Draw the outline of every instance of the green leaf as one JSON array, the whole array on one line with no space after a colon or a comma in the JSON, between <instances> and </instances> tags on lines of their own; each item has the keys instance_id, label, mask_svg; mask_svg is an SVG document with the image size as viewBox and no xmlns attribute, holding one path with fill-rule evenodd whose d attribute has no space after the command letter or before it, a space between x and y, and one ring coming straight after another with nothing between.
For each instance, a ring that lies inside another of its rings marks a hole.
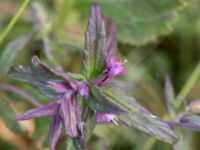
<instances>
[{"instance_id":1,"label":"green leaf","mask_svg":"<svg viewBox=\"0 0 200 150\"><path fill-rule=\"evenodd\" d=\"M177 137L173 130L172 130L168 124L160 120L159 118L152 114L143 107L132 97L126 96L125 92L116 85L111 83L108 84L100 88L100 93L105 96L108 100L119 106L129 112L118 116L118 119L119 123L124 124L130 127L134 127L138 129L156 137L156 138L172 144L177 142Z\"/></svg>"},{"instance_id":2,"label":"green leaf","mask_svg":"<svg viewBox=\"0 0 200 150\"><path fill-rule=\"evenodd\" d=\"M88 104L91 109L98 112L107 113L113 113L115 114L124 113L125 111L119 107L120 106L114 104L106 99L105 97L100 94L97 88L93 87L91 87L90 90L90 96L88 100L87 101Z\"/></svg>"},{"instance_id":3,"label":"green leaf","mask_svg":"<svg viewBox=\"0 0 200 150\"><path fill-rule=\"evenodd\" d=\"M22 134L23 132L17 121L15 120L15 116L16 116L12 109L11 109L7 103L3 100L4 98L1 94L0 96L0 116L4 121L8 128L12 131L18 134Z\"/></svg>"},{"instance_id":4,"label":"green leaf","mask_svg":"<svg viewBox=\"0 0 200 150\"><path fill-rule=\"evenodd\" d=\"M32 39L33 35L34 34L30 33L29 34L19 37L16 39L10 42L2 52L0 55L0 76L1 76L6 73L9 69L9 68L12 63L12 62L17 55L19 51L23 49L30 41Z\"/></svg>"},{"instance_id":5,"label":"green leaf","mask_svg":"<svg viewBox=\"0 0 200 150\"><path fill-rule=\"evenodd\" d=\"M84 76L80 74L76 73L72 73L68 72L67 73L66 72L67 76L75 80L80 80L78 81L86 80Z\"/></svg>"},{"instance_id":6,"label":"green leaf","mask_svg":"<svg viewBox=\"0 0 200 150\"><path fill-rule=\"evenodd\" d=\"M170 115L171 116L175 115L176 111L176 104L174 90L170 77L166 75L165 78L165 82L164 91L165 101L168 112Z\"/></svg>"},{"instance_id":7,"label":"green leaf","mask_svg":"<svg viewBox=\"0 0 200 150\"><path fill-rule=\"evenodd\" d=\"M42 94L52 99L55 99L58 95L59 97L59 93L54 90L51 88L47 86L47 82L41 81L37 79L38 78L34 76L31 69L29 68L31 67L27 67L17 66L16 67L12 67L10 71L9 72L9 73L13 79L20 81L21 81L25 82L29 84L36 89Z\"/></svg>"},{"instance_id":8,"label":"green leaf","mask_svg":"<svg viewBox=\"0 0 200 150\"><path fill-rule=\"evenodd\" d=\"M54 87L53 88L49 82L58 83L58 84L63 83L67 84L68 82L66 78L67 78L67 76L59 71L58 70L54 70L50 68L44 64L35 56L33 56L31 64L31 67L26 67L20 66L12 67L9 73L11 76L13 78L17 80L22 81L28 83L36 89L42 94L52 99L56 99L62 92L57 91Z\"/></svg>"},{"instance_id":9,"label":"green leaf","mask_svg":"<svg viewBox=\"0 0 200 150\"><path fill-rule=\"evenodd\" d=\"M91 7L90 15L88 21L88 25L87 29L85 33L85 51L84 70L84 75L89 79L93 79L97 77L102 71L105 67L106 59L105 61L104 53L106 37L106 32L105 25L99 6L95 4L92 4Z\"/></svg>"},{"instance_id":10,"label":"green leaf","mask_svg":"<svg viewBox=\"0 0 200 150\"><path fill-rule=\"evenodd\" d=\"M185 5L185 0L153 0L149 1L145 0L111 0L107 1L105 0L77 0L76 7L83 12L87 11L91 2L95 2L101 6L102 12L105 15L113 19L117 26L118 39L122 42L128 44L139 45L143 45L147 43L155 40L159 36L167 34L172 31L172 25L176 19L177 11Z\"/></svg>"}]
</instances>

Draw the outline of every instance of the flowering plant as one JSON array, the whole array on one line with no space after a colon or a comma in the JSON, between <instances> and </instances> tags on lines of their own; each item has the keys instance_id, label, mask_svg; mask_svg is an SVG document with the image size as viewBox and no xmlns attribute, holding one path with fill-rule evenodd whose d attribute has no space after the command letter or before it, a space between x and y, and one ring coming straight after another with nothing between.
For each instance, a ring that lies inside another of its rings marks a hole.
<instances>
[{"instance_id":1,"label":"flowering plant","mask_svg":"<svg viewBox=\"0 0 200 150\"><path fill-rule=\"evenodd\" d=\"M65 134L75 142L78 148L84 148L86 140L85 137L90 129L90 125L96 123L112 123L116 125L125 125L136 128L154 136L159 139L171 144L175 143L178 139L176 135L169 125L148 111L138 103L133 97L127 96L125 92L115 83L112 80L113 77L121 76L125 74L124 62L118 61L115 56L117 51L116 37L115 32L115 23L101 14L99 6L95 4L92 4L87 30L85 34L85 43L83 63L82 71L80 74L70 73L65 73L56 69L52 69L41 62L37 56L32 57L31 65L23 67L23 66L14 67L10 70L10 74L14 79L28 83L41 93L53 101L46 105L35 108L27 111L17 117L18 121L48 116L51 117L51 122L49 132L49 146L51 150L54 150L61 134L62 128L65 130Z\"/></svg>"}]
</instances>

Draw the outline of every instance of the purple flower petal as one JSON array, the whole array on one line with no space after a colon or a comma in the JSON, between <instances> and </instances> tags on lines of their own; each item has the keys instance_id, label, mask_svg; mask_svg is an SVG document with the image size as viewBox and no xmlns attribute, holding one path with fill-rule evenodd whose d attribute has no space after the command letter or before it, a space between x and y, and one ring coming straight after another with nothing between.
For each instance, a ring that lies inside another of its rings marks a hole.
<instances>
[{"instance_id":1,"label":"purple flower petal","mask_svg":"<svg viewBox=\"0 0 200 150\"><path fill-rule=\"evenodd\" d=\"M49 104L48 105L33 109L27 111L20 115L15 118L18 120L27 120L31 119L36 118L47 116L51 116L52 115L57 111L59 104L56 102Z\"/></svg>"},{"instance_id":2,"label":"purple flower petal","mask_svg":"<svg viewBox=\"0 0 200 150\"><path fill-rule=\"evenodd\" d=\"M62 122L58 113L54 115L53 114L50 126L49 135L49 144L50 150L55 150L56 144L58 140L61 133L62 127Z\"/></svg>"},{"instance_id":3,"label":"purple flower petal","mask_svg":"<svg viewBox=\"0 0 200 150\"><path fill-rule=\"evenodd\" d=\"M105 83L110 79L115 76L121 76L125 74L125 68L123 66L123 62L121 61L117 61L112 57L108 60L107 65L107 67L103 74L98 77L94 82L97 86L101 86Z\"/></svg>"},{"instance_id":4,"label":"purple flower petal","mask_svg":"<svg viewBox=\"0 0 200 150\"><path fill-rule=\"evenodd\" d=\"M123 66L123 62L121 61L115 61L115 59L114 58L110 58L107 64L107 71L108 69L107 74L108 78L110 78L116 76L121 76L125 74L125 68Z\"/></svg>"},{"instance_id":5,"label":"purple flower petal","mask_svg":"<svg viewBox=\"0 0 200 150\"><path fill-rule=\"evenodd\" d=\"M110 123L116 119L116 115L112 114L109 114L97 113L97 122L100 123L105 123L103 122L107 123Z\"/></svg>"}]
</instances>

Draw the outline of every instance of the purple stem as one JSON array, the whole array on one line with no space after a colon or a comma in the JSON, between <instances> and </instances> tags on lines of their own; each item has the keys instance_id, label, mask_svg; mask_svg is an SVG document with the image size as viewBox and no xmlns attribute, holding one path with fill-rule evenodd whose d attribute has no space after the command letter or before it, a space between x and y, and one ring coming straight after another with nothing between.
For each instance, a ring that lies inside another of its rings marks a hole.
<instances>
[{"instance_id":1,"label":"purple stem","mask_svg":"<svg viewBox=\"0 0 200 150\"><path fill-rule=\"evenodd\" d=\"M37 100L32 97L24 91L15 87L15 86L8 84L4 83L0 83L0 89L7 90L5 91L10 91L18 95L19 95L24 98L29 102L38 107L41 107L42 105L42 103L41 103Z\"/></svg>"}]
</instances>

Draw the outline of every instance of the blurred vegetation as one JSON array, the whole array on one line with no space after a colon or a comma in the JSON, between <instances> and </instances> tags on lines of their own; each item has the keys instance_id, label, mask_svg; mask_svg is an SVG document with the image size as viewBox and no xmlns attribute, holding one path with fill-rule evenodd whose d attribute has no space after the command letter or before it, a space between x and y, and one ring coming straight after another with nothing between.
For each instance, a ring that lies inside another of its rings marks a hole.
<instances>
[{"instance_id":1,"label":"blurred vegetation","mask_svg":"<svg viewBox=\"0 0 200 150\"><path fill-rule=\"evenodd\" d=\"M48 149L47 138L47 134L49 119L41 119L17 123L15 120L15 115L35 106L32 100L37 99L42 103L48 102L49 100L40 95L32 88L22 83L11 80L7 74L10 66L19 64L26 65L30 63L31 56L38 55L41 59L52 67L62 68L65 71L78 72L81 64L81 58L84 39L84 32L86 28L90 0L0 0L0 103L0 149L5 150L27 150L32 149L43 150ZM165 103L164 89L165 75L170 76L176 96L183 89L186 82L197 65L200 61L200 0L152 0L148 1L144 0L93 0L101 6L103 14L110 17L116 22L118 39L119 53L118 57L129 62L126 63L126 76L118 82L124 87L129 94L134 96L137 100L152 112L160 117L164 117L167 111ZM88 144L88 149L105 150L168 150L172 149L171 146L160 141L156 141L145 134L136 130L122 127L99 125L94 129L94 134ZM181 139L174 149L180 150L199 150L200 134L186 130L178 129ZM185 98L184 103L200 98L200 80L198 79L191 88Z\"/></svg>"}]
</instances>

